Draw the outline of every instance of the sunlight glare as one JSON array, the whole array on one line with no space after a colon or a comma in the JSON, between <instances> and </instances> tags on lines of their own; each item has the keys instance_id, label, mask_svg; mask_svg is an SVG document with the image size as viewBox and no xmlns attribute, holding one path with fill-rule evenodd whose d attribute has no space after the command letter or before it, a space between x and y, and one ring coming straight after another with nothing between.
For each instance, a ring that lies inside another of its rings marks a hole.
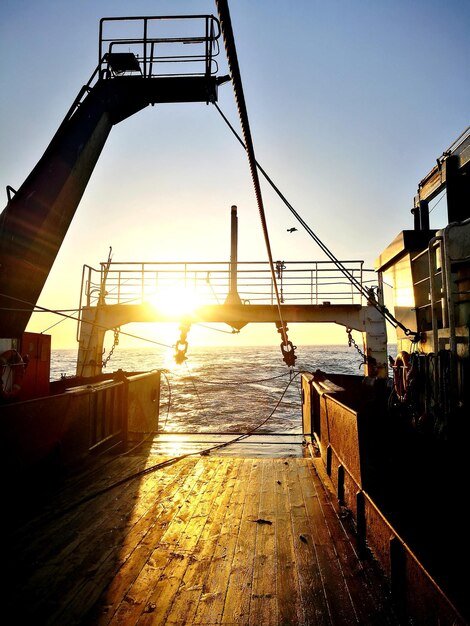
<instances>
[{"instance_id":1,"label":"sunlight glare","mask_svg":"<svg viewBox=\"0 0 470 626\"><path fill-rule=\"evenodd\" d=\"M164 352L164 368L171 371L179 368L182 365L177 365L175 362L175 350L173 347L171 350L169 349Z\"/></svg>"},{"instance_id":2,"label":"sunlight glare","mask_svg":"<svg viewBox=\"0 0 470 626\"><path fill-rule=\"evenodd\" d=\"M201 299L195 289L175 285L161 288L153 295L148 300L157 311L166 316L174 318L179 318L190 315L201 305Z\"/></svg>"},{"instance_id":3,"label":"sunlight glare","mask_svg":"<svg viewBox=\"0 0 470 626\"><path fill-rule=\"evenodd\" d=\"M182 441L181 436L175 435L167 435L165 440L161 443L164 450L165 455L172 456L180 456L184 454L186 450L184 441Z\"/></svg>"}]
</instances>

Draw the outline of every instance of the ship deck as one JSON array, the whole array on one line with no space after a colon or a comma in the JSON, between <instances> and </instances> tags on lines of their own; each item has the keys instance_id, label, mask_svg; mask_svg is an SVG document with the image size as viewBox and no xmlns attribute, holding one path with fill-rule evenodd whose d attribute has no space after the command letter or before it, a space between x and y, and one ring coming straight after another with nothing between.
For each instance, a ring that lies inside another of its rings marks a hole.
<instances>
[{"instance_id":1,"label":"ship deck","mask_svg":"<svg viewBox=\"0 0 470 626\"><path fill-rule=\"evenodd\" d=\"M168 457L134 453L119 457L95 459L86 469L65 478L34 504L24 490L22 506L15 505L6 516L11 525L5 550L6 556L3 613L9 623L62 624L253 624L257 626L280 624L398 624L387 591L374 560L358 558L348 524L319 481L312 458L248 458L194 455L168 464Z\"/></svg>"}]
</instances>

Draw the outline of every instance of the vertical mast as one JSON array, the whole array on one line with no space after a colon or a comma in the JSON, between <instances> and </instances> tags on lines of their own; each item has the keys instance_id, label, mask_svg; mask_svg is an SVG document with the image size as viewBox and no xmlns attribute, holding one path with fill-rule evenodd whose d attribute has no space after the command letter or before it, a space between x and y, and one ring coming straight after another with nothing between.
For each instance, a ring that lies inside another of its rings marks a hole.
<instances>
[{"instance_id":1,"label":"vertical mast","mask_svg":"<svg viewBox=\"0 0 470 626\"><path fill-rule=\"evenodd\" d=\"M229 292L227 297L226 304L242 304L238 294L237 281L238 251L238 227L237 206L232 204L231 209L231 239L230 262Z\"/></svg>"}]
</instances>

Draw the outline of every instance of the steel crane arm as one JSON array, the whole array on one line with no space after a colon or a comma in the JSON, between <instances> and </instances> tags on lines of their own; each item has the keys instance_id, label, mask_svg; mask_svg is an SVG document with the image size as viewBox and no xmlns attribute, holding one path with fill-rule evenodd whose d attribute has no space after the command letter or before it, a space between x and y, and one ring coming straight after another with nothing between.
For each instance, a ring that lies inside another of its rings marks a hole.
<instances>
[{"instance_id":1,"label":"steel crane arm","mask_svg":"<svg viewBox=\"0 0 470 626\"><path fill-rule=\"evenodd\" d=\"M0 218L0 305L0 337L19 337L25 329L83 194L113 125L151 104L167 102L216 101L219 81L215 76L152 77L124 76L110 80L100 80L90 89L81 103L62 124L43 155L25 181L9 201ZM7 310L19 308L27 309L23 311Z\"/></svg>"}]
</instances>

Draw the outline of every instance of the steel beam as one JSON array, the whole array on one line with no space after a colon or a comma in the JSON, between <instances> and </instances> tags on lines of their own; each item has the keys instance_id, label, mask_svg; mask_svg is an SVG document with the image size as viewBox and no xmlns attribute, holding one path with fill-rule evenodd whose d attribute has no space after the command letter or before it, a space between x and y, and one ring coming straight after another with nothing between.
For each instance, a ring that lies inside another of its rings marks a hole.
<instances>
[{"instance_id":1,"label":"steel beam","mask_svg":"<svg viewBox=\"0 0 470 626\"><path fill-rule=\"evenodd\" d=\"M188 326L199 323L223 323L236 328L240 328L249 323L279 323L278 307L274 305L229 304L203 306L183 316L160 311L152 304L118 304L82 308L77 373L83 376L93 376L101 371L101 357L105 331L133 322L183 322ZM365 366L365 375L387 377L387 361L385 320L374 306L346 305L281 305L283 320L287 323L333 323L362 332L364 339L364 347L368 362Z\"/></svg>"}]
</instances>

